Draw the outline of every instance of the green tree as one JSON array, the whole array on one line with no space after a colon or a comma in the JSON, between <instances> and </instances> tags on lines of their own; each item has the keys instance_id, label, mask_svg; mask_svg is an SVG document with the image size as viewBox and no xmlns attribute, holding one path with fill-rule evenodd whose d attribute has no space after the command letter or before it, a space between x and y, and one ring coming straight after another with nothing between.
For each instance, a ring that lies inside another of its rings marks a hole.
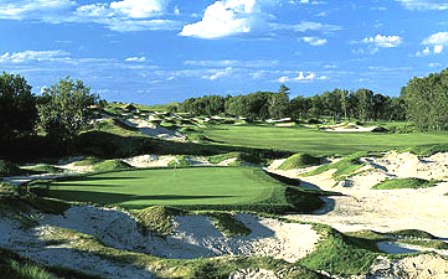
<instances>
[{"instance_id":1,"label":"green tree","mask_svg":"<svg viewBox=\"0 0 448 279\"><path fill-rule=\"evenodd\" d=\"M368 89L359 89L356 91L356 95L358 100L358 119L363 122L367 122L371 117L372 113L372 103L374 92Z\"/></svg>"},{"instance_id":2,"label":"green tree","mask_svg":"<svg viewBox=\"0 0 448 279\"><path fill-rule=\"evenodd\" d=\"M40 128L45 132L48 137L59 142L64 142L73 138L88 125L92 114L89 108L97 102L98 96L90 93L90 88L86 87L82 81L78 80L74 81L70 78L66 78L61 80L55 85L49 88L45 89L42 95L41 103L38 105L39 123Z\"/></svg>"},{"instance_id":3,"label":"green tree","mask_svg":"<svg viewBox=\"0 0 448 279\"><path fill-rule=\"evenodd\" d=\"M269 114L270 118L275 119L280 119L286 117L288 112L289 100L289 93L290 89L284 85L281 85L279 89L278 93L271 94L270 98L269 99L269 108L268 106Z\"/></svg>"},{"instance_id":4,"label":"green tree","mask_svg":"<svg viewBox=\"0 0 448 279\"><path fill-rule=\"evenodd\" d=\"M28 85L24 77L18 75L3 73L0 77L0 139L7 140L11 140L20 137L32 134L36 123L37 117L36 100L35 96L31 93L31 86Z\"/></svg>"}]
</instances>

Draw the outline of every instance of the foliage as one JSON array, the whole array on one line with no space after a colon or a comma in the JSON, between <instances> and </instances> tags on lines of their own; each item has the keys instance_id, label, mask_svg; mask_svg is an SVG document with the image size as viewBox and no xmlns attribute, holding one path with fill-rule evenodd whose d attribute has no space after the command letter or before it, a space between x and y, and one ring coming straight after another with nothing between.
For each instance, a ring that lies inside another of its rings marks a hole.
<instances>
[{"instance_id":1,"label":"foliage","mask_svg":"<svg viewBox=\"0 0 448 279\"><path fill-rule=\"evenodd\" d=\"M374 186L373 189L379 190L400 189L417 189L424 188L433 187L437 185L437 181L432 181L434 180L429 181L424 179L414 178L400 178L398 179L390 179L380 183Z\"/></svg>"},{"instance_id":2,"label":"foliage","mask_svg":"<svg viewBox=\"0 0 448 279\"><path fill-rule=\"evenodd\" d=\"M128 164L124 162L121 160L104 160L106 161L102 161L93 165L93 170L97 172L105 172L130 169L133 167Z\"/></svg>"},{"instance_id":3,"label":"foliage","mask_svg":"<svg viewBox=\"0 0 448 279\"><path fill-rule=\"evenodd\" d=\"M419 78L416 77L409 81L407 85L402 90L401 94L406 104L406 111L408 119L414 121L419 129L424 130L448 130L448 115L446 112L448 109L448 69L446 69L439 74L431 74L427 77Z\"/></svg>"},{"instance_id":4,"label":"foliage","mask_svg":"<svg viewBox=\"0 0 448 279\"><path fill-rule=\"evenodd\" d=\"M79 80L75 81L69 78L61 80L55 85L44 90L40 104L38 105L39 121L40 128L45 132L47 136L58 142L66 142L72 139L87 126L91 116L90 106L95 104L98 98L97 96L90 93L90 88L86 87L83 82Z\"/></svg>"},{"instance_id":5,"label":"foliage","mask_svg":"<svg viewBox=\"0 0 448 279\"><path fill-rule=\"evenodd\" d=\"M16 138L33 134L35 124L37 119L36 100L35 96L31 92L31 86L28 85L24 77L19 75L9 74L3 72L0 76L0 140L13 140Z\"/></svg>"},{"instance_id":6,"label":"foliage","mask_svg":"<svg viewBox=\"0 0 448 279\"><path fill-rule=\"evenodd\" d=\"M24 173L24 171L14 164L10 162L2 160L0 160L0 177L15 176L23 175Z\"/></svg>"},{"instance_id":7,"label":"foliage","mask_svg":"<svg viewBox=\"0 0 448 279\"><path fill-rule=\"evenodd\" d=\"M312 156L313 155L303 154L299 153L294 155L290 157L277 168L280 170L288 170L295 169L312 166L319 165L321 162L320 158Z\"/></svg>"}]
</instances>

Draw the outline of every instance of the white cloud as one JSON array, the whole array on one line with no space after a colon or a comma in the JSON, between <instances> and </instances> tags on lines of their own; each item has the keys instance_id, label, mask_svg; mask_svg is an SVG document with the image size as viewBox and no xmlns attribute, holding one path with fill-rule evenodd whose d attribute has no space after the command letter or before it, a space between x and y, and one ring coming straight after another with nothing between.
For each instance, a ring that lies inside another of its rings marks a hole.
<instances>
[{"instance_id":1,"label":"white cloud","mask_svg":"<svg viewBox=\"0 0 448 279\"><path fill-rule=\"evenodd\" d=\"M291 82L310 82L316 80L326 80L329 78L328 77L324 75L320 75L320 76L313 72L308 72L300 71L296 77L291 78L287 76L282 76L276 80L280 83Z\"/></svg>"},{"instance_id":2,"label":"white cloud","mask_svg":"<svg viewBox=\"0 0 448 279\"><path fill-rule=\"evenodd\" d=\"M140 56L142 57L129 57L124 60L127 62L137 62L141 63L146 61L146 57L144 56Z\"/></svg>"},{"instance_id":3,"label":"white cloud","mask_svg":"<svg viewBox=\"0 0 448 279\"><path fill-rule=\"evenodd\" d=\"M274 60L251 60L247 61L239 60L187 60L183 62L183 64L189 66L212 67L230 67L253 68L260 68L273 67L278 65L280 61Z\"/></svg>"},{"instance_id":4,"label":"white cloud","mask_svg":"<svg viewBox=\"0 0 448 279\"><path fill-rule=\"evenodd\" d=\"M263 21L263 17L261 16L260 3L264 1L250 0L225 0L221 1L217 1L206 8L201 21L184 26L180 34L182 36L196 37L206 39L212 39L235 35L235 34L248 33L252 31Z\"/></svg>"},{"instance_id":5,"label":"white cloud","mask_svg":"<svg viewBox=\"0 0 448 279\"><path fill-rule=\"evenodd\" d=\"M434 54L441 54L443 52L444 46L442 45L435 45L433 49Z\"/></svg>"},{"instance_id":6,"label":"white cloud","mask_svg":"<svg viewBox=\"0 0 448 279\"><path fill-rule=\"evenodd\" d=\"M124 0L122 1L116 1L110 3L110 9L122 14L130 18L146 18L161 14L163 12L164 12L170 0Z\"/></svg>"},{"instance_id":7,"label":"white cloud","mask_svg":"<svg viewBox=\"0 0 448 279\"><path fill-rule=\"evenodd\" d=\"M44 13L48 14L58 10L61 10L69 8L76 4L74 3L76 2L69 0L19 0L2 0L0 11L0 18L9 19L22 19L29 15L37 16L37 14Z\"/></svg>"},{"instance_id":8,"label":"white cloud","mask_svg":"<svg viewBox=\"0 0 448 279\"><path fill-rule=\"evenodd\" d=\"M342 29L342 27L334 25L330 25L317 22L309 21L303 21L300 23L295 25L275 24L271 24L272 28L275 30L285 30L297 32L301 32L318 31L323 32L325 33L338 31Z\"/></svg>"},{"instance_id":9,"label":"white cloud","mask_svg":"<svg viewBox=\"0 0 448 279\"><path fill-rule=\"evenodd\" d=\"M326 44L327 43L327 39L323 38L315 37L302 37L302 40L306 43L310 44L312 46L322 46Z\"/></svg>"},{"instance_id":10,"label":"white cloud","mask_svg":"<svg viewBox=\"0 0 448 279\"><path fill-rule=\"evenodd\" d=\"M448 46L448 32L439 32L434 34L433 34L422 41L422 45L426 46L422 51L418 51L416 54L417 57L427 56L433 54L441 54L446 46Z\"/></svg>"},{"instance_id":11,"label":"white cloud","mask_svg":"<svg viewBox=\"0 0 448 279\"><path fill-rule=\"evenodd\" d=\"M34 61L41 62L51 62L70 61L69 53L61 50L39 51L26 50L28 51L18 52L13 53L7 52L3 53L0 57L0 63L25 63Z\"/></svg>"},{"instance_id":12,"label":"white cloud","mask_svg":"<svg viewBox=\"0 0 448 279\"><path fill-rule=\"evenodd\" d=\"M374 37L368 37L364 38L362 42L366 44L369 44L379 48L394 48L399 46L402 42L402 38L399 36L386 36L378 34Z\"/></svg>"},{"instance_id":13,"label":"white cloud","mask_svg":"<svg viewBox=\"0 0 448 279\"><path fill-rule=\"evenodd\" d=\"M428 56L431 54L431 51L429 47L425 47L422 51L418 51L416 54L417 57L421 57Z\"/></svg>"},{"instance_id":14,"label":"white cloud","mask_svg":"<svg viewBox=\"0 0 448 279\"><path fill-rule=\"evenodd\" d=\"M203 75L202 77L203 79L207 79L213 81L232 74L234 70L232 67L226 67L225 69L215 70L212 71L214 72L210 75Z\"/></svg>"},{"instance_id":15,"label":"white cloud","mask_svg":"<svg viewBox=\"0 0 448 279\"><path fill-rule=\"evenodd\" d=\"M448 10L448 2L445 0L394 0L399 2L406 8L412 10Z\"/></svg>"}]
</instances>

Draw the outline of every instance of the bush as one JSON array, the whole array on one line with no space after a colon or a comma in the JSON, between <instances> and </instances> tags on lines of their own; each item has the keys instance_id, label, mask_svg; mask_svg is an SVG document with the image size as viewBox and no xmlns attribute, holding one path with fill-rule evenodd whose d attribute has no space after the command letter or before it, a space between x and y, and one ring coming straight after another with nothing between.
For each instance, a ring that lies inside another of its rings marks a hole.
<instances>
[{"instance_id":1,"label":"bush","mask_svg":"<svg viewBox=\"0 0 448 279\"><path fill-rule=\"evenodd\" d=\"M120 160L105 160L107 161L103 161L94 165L93 170L99 172L106 172L110 171L123 170L133 168L130 165Z\"/></svg>"},{"instance_id":2,"label":"bush","mask_svg":"<svg viewBox=\"0 0 448 279\"><path fill-rule=\"evenodd\" d=\"M312 166L319 165L321 162L320 158L316 157L306 154L295 154L287 159L287 160L280 165L278 169L281 170L288 170L295 169Z\"/></svg>"},{"instance_id":3,"label":"bush","mask_svg":"<svg viewBox=\"0 0 448 279\"><path fill-rule=\"evenodd\" d=\"M23 175L24 173L24 171L14 164L10 162L2 160L0 160L0 177L16 176Z\"/></svg>"},{"instance_id":4,"label":"bush","mask_svg":"<svg viewBox=\"0 0 448 279\"><path fill-rule=\"evenodd\" d=\"M393 179L387 180L378 184L373 187L373 189L379 190L400 189L404 189L406 188L411 189L415 189L433 187L437 185L437 181L432 181L434 180L429 181L424 179L414 178L405 178L401 179Z\"/></svg>"}]
</instances>

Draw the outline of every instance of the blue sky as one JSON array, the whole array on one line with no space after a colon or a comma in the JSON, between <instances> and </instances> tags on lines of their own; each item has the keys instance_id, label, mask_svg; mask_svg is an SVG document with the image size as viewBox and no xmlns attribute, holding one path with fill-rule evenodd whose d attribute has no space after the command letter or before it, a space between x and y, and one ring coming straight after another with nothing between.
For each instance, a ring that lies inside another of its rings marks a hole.
<instances>
[{"instance_id":1,"label":"blue sky","mask_svg":"<svg viewBox=\"0 0 448 279\"><path fill-rule=\"evenodd\" d=\"M38 94L43 86L49 86L66 76L84 80L96 93L109 100L152 104L183 100L188 97L210 94L238 94L264 90L276 90L283 83L292 89L292 95L311 95L335 88L355 89L365 87L387 95L398 95L401 87L413 76L422 76L448 67L448 0L219 0L112 0L0 0L0 70L24 75Z\"/></svg>"}]
</instances>

